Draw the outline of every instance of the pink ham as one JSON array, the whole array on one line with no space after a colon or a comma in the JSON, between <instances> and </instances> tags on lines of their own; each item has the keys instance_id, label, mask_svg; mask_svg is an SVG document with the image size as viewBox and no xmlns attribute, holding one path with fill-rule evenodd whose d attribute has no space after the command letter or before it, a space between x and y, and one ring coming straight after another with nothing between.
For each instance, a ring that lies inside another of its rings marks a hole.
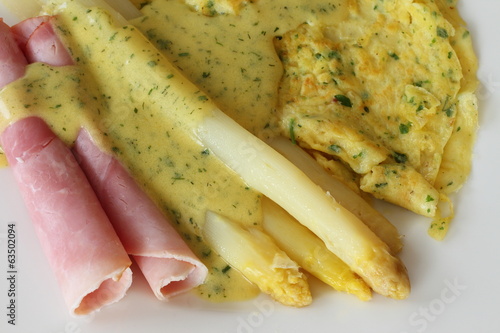
<instances>
[{"instance_id":1,"label":"pink ham","mask_svg":"<svg viewBox=\"0 0 500 333\"><path fill-rule=\"evenodd\" d=\"M60 140L55 135L41 119L34 117L29 117L18 121L8 127L0 137L0 141L21 191L42 247L57 278L66 302L72 313L80 315L90 313L122 298L132 282L132 274L130 270L131 261L122 245L85 176L68 147Z\"/></svg>"},{"instance_id":2,"label":"pink ham","mask_svg":"<svg viewBox=\"0 0 500 333\"><path fill-rule=\"evenodd\" d=\"M9 83L24 75L26 64L27 66L27 61L22 52L17 45L8 25L4 23L0 17L0 89Z\"/></svg>"},{"instance_id":3,"label":"pink ham","mask_svg":"<svg viewBox=\"0 0 500 333\"><path fill-rule=\"evenodd\" d=\"M131 177L116 159L100 150L93 142L87 131L82 130L76 141L74 150L82 167L99 198L115 229L129 254L133 256L158 299L162 300L191 289L204 282L208 269L199 261L179 235L156 206Z\"/></svg>"},{"instance_id":4,"label":"pink ham","mask_svg":"<svg viewBox=\"0 0 500 333\"><path fill-rule=\"evenodd\" d=\"M51 17L49 16L38 16L36 17L30 18L15 25L10 28L19 46L23 52L26 50L26 45L33 32L44 22L48 22Z\"/></svg>"},{"instance_id":5,"label":"pink ham","mask_svg":"<svg viewBox=\"0 0 500 333\"><path fill-rule=\"evenodd\" d=\"M40 62L45 62L44 59L51 59L51 64L54 66L63 66L68 64L72 64L72 58L60 40L54 32L52 22L55 18L46 16L42 16L25 20L17 24L12 28L15 33L16 39L24 53L29 63Z\"/></svg>"},{"instance_id":6,"label":"pink ham","mask_svg":"<svg viewBox=\"0 0 500 333\"><path fill-rule=\"evenodd\" d=\"M126 249L134 258L158 299L163 300L175 295L189 290L203 283L207 274L207 269L189 248L169 222L147 195L140 188L118 161L111 156L101 151L93 142L87 131L82 130L76 140L74 150L78 157L81 165ZM19 25L28 24L32 29L21 29L30 35L27 44L37 44L37 55L31 55L29 46L26 50L28 58L55 66L73 64L71 59L63 47L57 48L66 52L51 53L52 45L61 44L52 29L46 28L42 29L33 26L28 20ZM41 25L51 25L49 21Z\"/></svg>"},{"instance_id":7,"label":"pink ham","mask_svg":"<svg viewBox=\"0 0 500 333\"><path fill-rule=\"evenodd\" d=\"M131 261L126 252L86 177L70 150L49 128L44 121L36 117L27 117L9 125L0 135L0 143L11 167L31 217L42 248L58 281L64 298L72 314L83 315L99 310L102 306L116 302L124 296L132 281ZM2 55L0 63L1 68L23 68L23 72L17 69L17 78L23 74L26 61L15 43L10 31L0 27L0 40L9 42L2 45L2 50L14 50L17 60L13 66L10 58Z\"/></svg>"}]
</instances>

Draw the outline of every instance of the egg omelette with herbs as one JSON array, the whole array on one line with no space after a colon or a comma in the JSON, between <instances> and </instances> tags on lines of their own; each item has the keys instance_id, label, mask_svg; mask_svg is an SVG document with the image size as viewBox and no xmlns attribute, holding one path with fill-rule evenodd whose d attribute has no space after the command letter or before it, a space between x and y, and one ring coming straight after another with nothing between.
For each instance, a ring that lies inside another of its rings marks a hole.
<instances>
[{"instance_id":1,"label":"egg omelette with herbs","mask_svg":"<svg viewBox=\"0 0 500 333\"><path fill-rule=\"evenodd\" d=\"M452 1L353 1L346 20L319 24L305 23L276 39L276 46L285 69L279 92L279 104L280 124L284 134L303 147L311 150L321 163L332 170L347 169L348 181L358 182L361 190L422 215L435 218L429 231L435 238L442 238L452 217L440 217L439 201L448 202L446 195L458 189L464 182L470 169L470 158L474 135L477 125L477 106L474 90L475 59L468 33L456 18Z\"/></svg>"}]
</instances>

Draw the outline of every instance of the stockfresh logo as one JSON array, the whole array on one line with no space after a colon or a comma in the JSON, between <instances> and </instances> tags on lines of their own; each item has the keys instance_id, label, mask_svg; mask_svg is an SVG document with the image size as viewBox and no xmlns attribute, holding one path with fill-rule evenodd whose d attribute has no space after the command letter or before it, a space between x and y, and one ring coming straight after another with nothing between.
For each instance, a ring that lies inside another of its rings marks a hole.
<instances>
[{"instance_id":1,"label":"stockfresh logo","mask_svg":"<svg viewBox=\"0 0 500 333\"><path fill-rule=\"evenodd\" d=\"M408 333L415 332L422 333L426 331L432 323L436 321L447 309L447 308L459 298L468 287L459 282L457 277L452 280L447 279L443 281L444 286L441 290L438 297L435 298L428 302L425 306L421 306L409 315L408 320L411 329L408 331L403 331L399 333Z\"/></svg>"},{"instance_id":2,"label":"stockfresh logo","mask_svg":"<svg viewBox=\"0 0 500 333\"><path fill-rule=\"evenodd\" d=\"M258 299L253 302L255 310L249 313L245 316L240 316L237 318L238 324L236 330L237 333L251 333L255 332L265 324L266 320L274 314L275 310L275 306L273 301L266 299L262 300Z\"/></svg>"}]
</instances>

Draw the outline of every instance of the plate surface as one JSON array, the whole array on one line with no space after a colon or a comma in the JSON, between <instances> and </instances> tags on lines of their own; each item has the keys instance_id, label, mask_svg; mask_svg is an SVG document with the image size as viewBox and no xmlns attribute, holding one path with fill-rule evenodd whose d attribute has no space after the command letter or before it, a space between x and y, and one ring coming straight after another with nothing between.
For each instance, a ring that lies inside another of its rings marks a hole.
<instances>
[{"instance_id":1,"label":"plate surface","mask_svg":"<svg viewBox=\"0 0 500 333\"><path fill-rule=\"evenodd\" d=\"M280 332L381 332L407 333L426 332L500 332L498 313L500 306L500 266L497 256L500 252L500 229L498 203L500 196L500 157L497 146L500 142L500 121L497 109L500 104L500 47L497 30L500 2L496 0L461 0L459 4L462 15L467 22L473 38L480 65L478 73L481 84L478 94L480 105L480 129L478 133L472 173L467 183L455 198L456 217L445 240L438 243L426 235L428 220L391 206L380 203L380 210L405 234L405 247L401 256L408 268L412 284L412 293L408 300L397 301L377 296L370 302L363 303L352 296L336 293L319 284L312 284L314 303L309 307L301 309L287 308L273 302L264 295L248 302L217 304L208 303L191 294L180 296L167 303L157 301L141 275L136 273L134 282L127 296L120 302L86 318L74 318L69 316L53 276L44 257L10 170L0 168L0 332L78 333L133 332ZM10 280L8 261L8 230L10 224L15 224L16 249L15 276L15 298L9 296ZM10 311L8 307L11 299L15 299L16 312L15 326L8 323ZM10 25L16 21L0 4L0 16Z\"/></svg>"}]
</instances>

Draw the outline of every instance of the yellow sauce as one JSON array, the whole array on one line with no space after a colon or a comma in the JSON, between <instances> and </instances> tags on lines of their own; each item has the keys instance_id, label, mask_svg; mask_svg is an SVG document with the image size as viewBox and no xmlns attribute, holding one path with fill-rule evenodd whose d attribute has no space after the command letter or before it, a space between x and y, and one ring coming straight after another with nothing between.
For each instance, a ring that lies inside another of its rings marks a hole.
<instances>
[{"instance_id":1,"label":"yellow sauce","mask_svg":"<svg viewBox=\"0 0 500 333\"><path fill-rule=\"evenodd\" d=\"M221 109L247 129L261 137L271 136L278 125L275 116L275 108L277 101L277 89L283 69L273 45L273 39L304 22L326 22L344 19L348 15L351 1L331 1L319 0L299 1L272 0L274 1L258 1L243 8L238 15L220 15L213 17L204 16L179 1L155 1L141 10L145 15L131 22L140 29L174 65L178 66L187 77L209 95Z\"/></svg>"}]
</instances>

